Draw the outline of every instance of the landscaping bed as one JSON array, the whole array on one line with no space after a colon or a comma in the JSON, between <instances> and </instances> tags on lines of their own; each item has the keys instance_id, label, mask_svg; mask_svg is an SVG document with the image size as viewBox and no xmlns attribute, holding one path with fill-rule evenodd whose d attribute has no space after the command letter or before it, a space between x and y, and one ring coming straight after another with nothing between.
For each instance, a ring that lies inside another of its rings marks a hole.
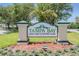
<instances>
[{"instance_id":1,"label":"landscaping bed","mask_svg":"<svg viewBox=\"0 0 79 59\"><path fill-rule=\"evenodd\" d=\"M30 36L30 44L28 45L24 44L22 45L18 45L17 43L18 37L18 33L17 32L15 33L10 33L2 35L0 35L0 55L1 55L5 56L3 55L7 56L5 55L14 56L20 56L18 55L27 56L34 56L35 55L42 56L40 55L44 56L48 55L49 56L60 56L61 54L61 56L65 55L66 56L73 55L77 55L78 57L79 53L79 47L76 47L76 48L72 45L64 45L56 44L52 43L57 39L53 37L54 38L50 37L45 37L47 38L43 37L37 38L31 38ZM68 32L68 38L69 42L70 42L75 45L79 46L79 33L74 33L70 32L69 34ZM43 51L46 49L48 51Z\"/></svg>"},{"instance_id":2,"label":"landscaping bed","mask_svg":"<svg viewBox=\"0 0 79 59\"><path fill-rule=\"evenodd\" d=\"M43 43L40 44L36 44L26 45L22 44L24 45L16 45L5 48L0 48L0 55L3 56L78 56L79 54L79 47L75 46L67 45L61 45L57 44L59 45L55 44L49 43L51 44L48 43L44 43L44 46ZM46 45L48 44L49 46Z\"/></svg>"},{"instance_id":3,"label":"landscaping bed","mask_svg":"<svg viewBox=\"0 0 79 59\"><path fill-rule=\"evenodd\" d=\"M28 45L24 44L20 44L14 45L9 47L9 49L14 50L24 50L29 51L36 50L47 49L52 51L61 50L66 48L70 48L74 45L67 45L55 44L52 42L35 42L37 43L32 43Z\"/></svg>"}]
</instances>

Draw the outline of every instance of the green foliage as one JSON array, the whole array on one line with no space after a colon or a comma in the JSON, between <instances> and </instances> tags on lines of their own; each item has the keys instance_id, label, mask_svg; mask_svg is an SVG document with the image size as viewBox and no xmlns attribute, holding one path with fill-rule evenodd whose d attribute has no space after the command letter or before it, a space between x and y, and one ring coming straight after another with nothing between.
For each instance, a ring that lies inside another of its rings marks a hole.
<instances>
[{"instance_id":1,"label":"green foliage","mask_svg":"<svg viewBox=\"0 0 79 59\"><path fill-rule=\"evenodd\" d=\"M44 3L46 4L40 3L42 4L36 4L37 6L34 11L33 11L29 14L34 17L36 16L40 22L46 22L52 24L57 23L55 22L59 22L57 21L64 19L62 20L66 20L71 16L72 8L71 4L61 3L63 4L57 3L52 4L48 4Z\"/></svg>"},{"instance_id":2,"label":"green foliage","mask_svg":"<svg viewBox=\"0 0 79 59\"><path fill-rule=\"evenodd\" d=\"M71 23L68 27L68 28L73 29L79 29L79 23Z\"/></svg>"},{"instance_id":3,"label":"green foliage","mask_svg":"<svg viewBox=\"0 0 79 59\"><path fill-rule=\"evenodd\" d=\"M30 21L28 15L29 17L29 13L33 10L33 4L24 4L20 3L22 4L13 4L9 6L5 7L0 7L0 22L6 24L6 27L7 25L9 30L11 26L12 28L13 29L17 29L13 27L15 26L13 25L16 25L16 22L23 20L27 21L28 23Z\"/></svg>"},{"instance_id":4,"label":"green foliage","mask_svg":"<svg viewBox=\"0 0 79 59\"><path fill-rule=\"evenodd\" d=\"M50 4L46 3L42 4L43 3L38 4L37 3L35 7L34 5L36 4L32 4L26 3L28 4L23 3L19 3L17 4L15 3L6 7L0 7L0 23L2 23L6 24L6 25L8 29L13 28L11 30L15 31L15 30L17 26L16 27L16 22L23 20L27 21L29 24L31 20L31 18L36 17L37 17L37 20L41 22L46 22L52 24L57 23L55 22L59 22L57 21L64 19L62 20L66 20L71 16L72 8L71 4L63 3L54 3Z\"/></svg>"}]
</instances>

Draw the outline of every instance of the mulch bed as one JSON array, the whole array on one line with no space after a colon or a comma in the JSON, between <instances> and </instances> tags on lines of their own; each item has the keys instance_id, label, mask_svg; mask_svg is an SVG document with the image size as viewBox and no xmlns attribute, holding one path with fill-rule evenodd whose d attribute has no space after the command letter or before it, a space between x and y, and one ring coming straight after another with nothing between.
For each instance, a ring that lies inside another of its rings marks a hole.
<instances>
[{"instance_id":1,"label":"mulch bed","mask_svg":"<svg viewBox=\"0 0 79 59\"><path fill-rule=\"evenodd\" d=\"M38 42L36 43L32 43L28 45L24 44L20 44L14 45L9 47L9 49L14 50L24 50L28 51L37 50L43 49L43 47L47 46L47 50L48 49L52 51L60 50L70 48L74 46L72 45L67 45L55 44L51 42Z\"/></svg>"}]
</instances>

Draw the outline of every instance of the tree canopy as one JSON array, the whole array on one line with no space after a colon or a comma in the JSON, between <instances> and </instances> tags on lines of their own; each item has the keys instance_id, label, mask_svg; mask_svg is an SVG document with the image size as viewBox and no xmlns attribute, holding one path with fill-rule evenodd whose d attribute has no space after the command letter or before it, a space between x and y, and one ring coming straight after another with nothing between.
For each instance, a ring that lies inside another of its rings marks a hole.
<instances>
[{"instance_id":1,"label":"tree canopy","mask_svg":"<svg viewBox=\"0 0 79 59\"><path fill-rule=\"evenodd\" d=\"M60 20L67 20L71 15L72 9L72 5L71 4L63 3L54 3L50 4L52 3L48 4L46 3L44 4L37 4L37 5L30 15L32 15L34 18L36 16L37 17L39 21L43 22L47 22L48 23L53 24L59 21Z\"/></svg>"},{"instance_id":2,"label":"tree canopy","mask_svg":"<svg viewBox=\"0 0 79 59\"><path fill-rule=\"evenodd\" d=\"M47 3L33 4L28 4L30 3L27 4L23 3L25 4L21 3L16 4L18 3L14 4L13 4L6 7L0 7L0 22L2 22L6 24L7 24L8 28L10 24L14 24L19 21L24 20L30 22L31 20L30 19L34 17L36 17L39 22L46 22L52 24L53 24L61 20L67 20L71 15L72 9L72 5L71 4L63 3L49 3L51 4Z\"/></svg>"},{"instance_id":3,"label":"tree canopy","mask_svg":"<svg viewBox=\"0 0 79 59\"><path fill-rule=\"evenodd\" d=\"M14 4L10 6L4 7L0 7L0 17L3 19L0 21L5 23L6 25L7 23L8 29L10 24L14 24L19 21L23 20L28 21L30 21L28 16L29 14L33 9L33 4L24 4L20 3L22 4Z\"/></svg>"}]
</instances>

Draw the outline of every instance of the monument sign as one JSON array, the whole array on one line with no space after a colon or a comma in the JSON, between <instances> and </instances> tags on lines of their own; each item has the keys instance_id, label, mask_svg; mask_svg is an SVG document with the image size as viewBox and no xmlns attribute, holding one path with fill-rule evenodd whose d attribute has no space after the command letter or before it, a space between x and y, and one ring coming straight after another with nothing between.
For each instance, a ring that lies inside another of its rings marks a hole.
<instances>
[{"instance_id":1,"label":"monument sign","mask_svg":"<svg viewBox=\"0 0 79 59\"><path fill-rule=\"evenodd\" d=\"M38 23L34 25L29 27L28 30L28 36L57 36L57 27L55 26L51 26L50 24L44 23Z\"/></svg>"},{"instance_id":2,"label":"monument sign","mask_svg":"<svg viewBox=\"0 0 79 59\"><path fill-rule=\"evenodd\" d=\"M50 36L57 36L57 38L56 42L59 43L64 43L68 44L69 43L67 39L67 27L69 23L67 22L60 22L56 25L58 26L47 24L49 23L38 23L31 26L29 26L29 24L25 21L21 21L17 23L19 31L19 38L18 43L22 44L26 43L25 44L27 43L28 45L29 41L29 36L36 36L40 37L45 36L45 37Z\"/></svg>"}]
</instances>

